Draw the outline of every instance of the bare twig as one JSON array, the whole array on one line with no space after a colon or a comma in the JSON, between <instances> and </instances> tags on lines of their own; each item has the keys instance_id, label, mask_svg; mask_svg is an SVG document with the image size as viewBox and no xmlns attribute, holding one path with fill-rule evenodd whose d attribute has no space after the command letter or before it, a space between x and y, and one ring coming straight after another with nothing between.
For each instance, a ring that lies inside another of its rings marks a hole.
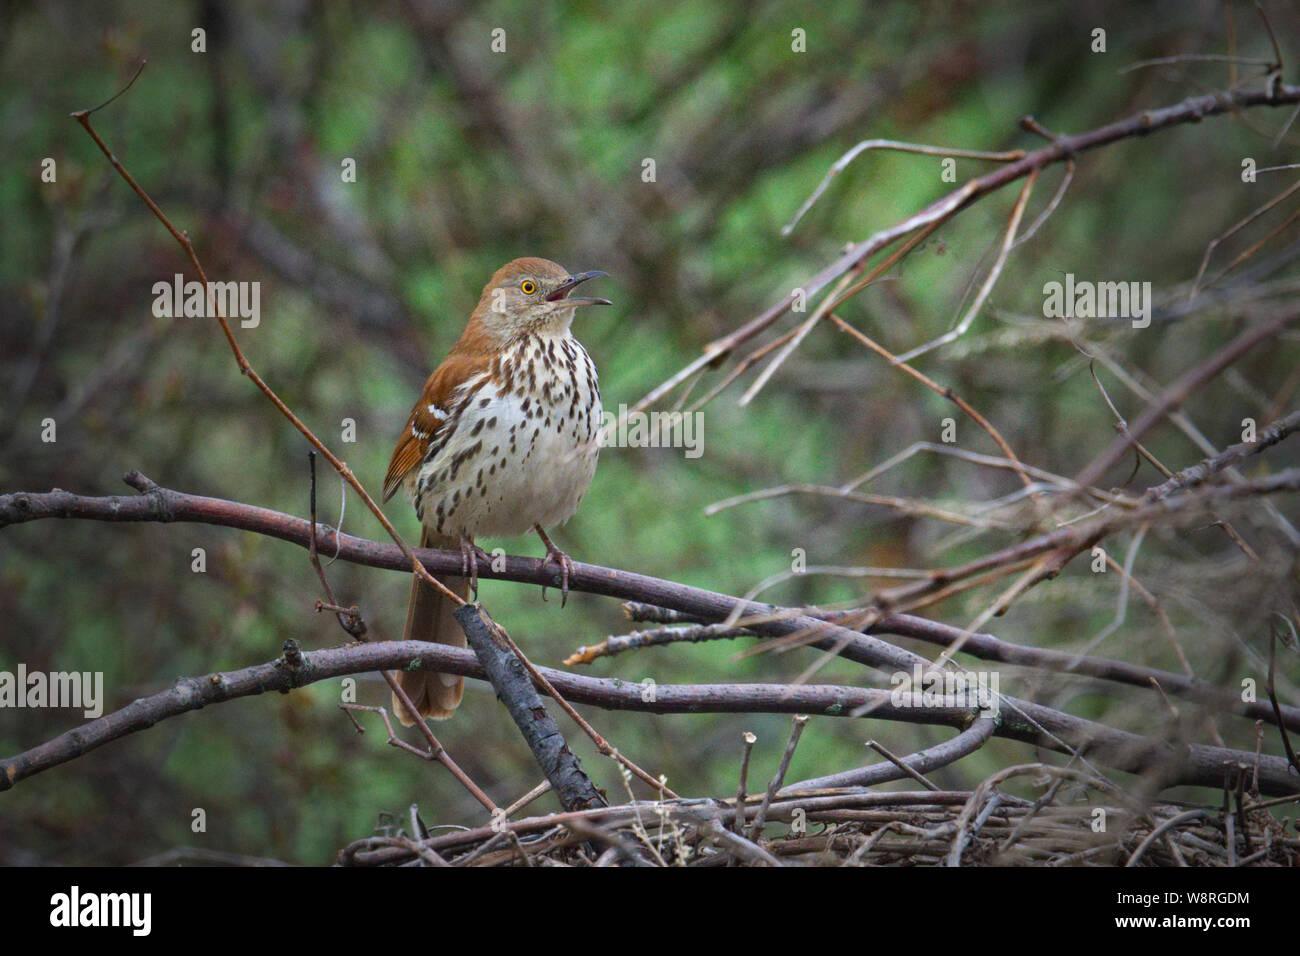
<instances>
[{"instance_id":1,"label":"bare twig","mask_svg":"<svg viewBox=\"0 0 1300 956\"><path fill-rule=\"evenodd\" d=\"M746 731L743 735L743 753L738 782L736 802L737 813L733 822L733 826L736 833L742 833L746 824L746 809L748 770L753 747L758 738L751 732Z\"/></svg>"},{"instance_id":2,"label":"bare twig","mask_svg":"<svg viewBox=\"0 0 1300 956\"><path fill-rule=\"evenodd\" d=\"M751 840L760 838L768 809L775 794L780 789L802 732L809 719L806 715L798 714L793 718L792 731L780 764L765 793L754 820L748 828L748 835Z\"/></svg>"}]
</instances>

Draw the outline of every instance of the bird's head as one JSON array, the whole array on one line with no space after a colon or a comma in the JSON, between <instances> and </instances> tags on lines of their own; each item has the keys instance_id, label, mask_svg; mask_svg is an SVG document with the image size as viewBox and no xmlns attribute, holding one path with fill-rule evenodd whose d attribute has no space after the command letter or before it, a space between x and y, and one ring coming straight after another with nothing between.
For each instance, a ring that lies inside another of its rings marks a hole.
<instances>
[{"instance_id":1,"label":"bird's head","mask_svg":"<svg viewBox=\"0 0 1300 956\"><path fill-rule=\"evenodd\" d=\"M571 292L581 283L607 274L598 270L572 274L554 261L532 257L513 260L498 270L484 288L475 315L485 329L502 342L527 334L563 334L569 327L578 307L589 305L611 305L610 301L603 298L572 296Z\"/></svg>"}]
</instances>

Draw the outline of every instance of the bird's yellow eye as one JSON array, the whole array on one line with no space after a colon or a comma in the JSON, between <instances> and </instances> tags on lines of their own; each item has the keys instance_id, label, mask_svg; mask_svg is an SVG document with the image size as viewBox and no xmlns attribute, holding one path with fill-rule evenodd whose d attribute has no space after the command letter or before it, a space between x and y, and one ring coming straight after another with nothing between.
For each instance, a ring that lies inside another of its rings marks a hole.
<instances>
[{"instance_id":1,"label":"bird's yellow eye","mask_svg":"<svg viewBox=\"0 0 1300 956\"><path fill-rule=\"evenodd\" d=\"M533 294L537 288L536 284L531 280L524 280L521 284L521 289L524 294L529 295Z\"/></svg>"}]
</instances>

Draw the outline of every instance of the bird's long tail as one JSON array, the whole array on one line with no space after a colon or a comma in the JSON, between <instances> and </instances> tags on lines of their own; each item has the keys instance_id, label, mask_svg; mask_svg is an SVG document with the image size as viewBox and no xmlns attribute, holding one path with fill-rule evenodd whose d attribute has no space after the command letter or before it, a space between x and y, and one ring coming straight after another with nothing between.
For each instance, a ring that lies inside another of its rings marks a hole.
<instances>
[{"instance_id":1,"label":"bird's long tail","mask_svg":"<svg viewBox=\"0 0 1300 956\"><path fill-rule=\"evenodd\" d=\"M451 600L419 577L414 577L411 589L403 638L462 647L467 646L464 632L453 615L455 606ZM445 719L451 717L462 699L464 680L461 676L429 671L403 671L398 674L399 683L422 716L434 719ZM419 547L450 549L460 547L456 539L429 533L422 529ZM437 579L454 592L463 596L468 595L468 582L464 577L439 575ZM403 725L412 726L416 720L394 694L392 708Z\"/></svg>"}]
</instances>

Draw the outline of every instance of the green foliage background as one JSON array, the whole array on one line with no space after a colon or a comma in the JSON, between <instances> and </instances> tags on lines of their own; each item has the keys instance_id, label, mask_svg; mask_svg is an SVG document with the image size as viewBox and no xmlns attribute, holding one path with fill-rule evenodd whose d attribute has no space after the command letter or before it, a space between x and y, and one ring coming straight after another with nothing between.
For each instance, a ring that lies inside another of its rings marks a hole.
<instances>
[{"instance_id":1,"label":"green foliage background","mask_svg":"<svg viewBox=\"0 0 1300 956\"><path fill-rule=\"evenodd\" d=\"M857 241L944 194L936 158L887 153L859 158L790 238L778 231L838 156L860 139L879 136L983 150L1038 146L1015 122L1028 112L1056 131L1078 131L1227 82L1222 64L1118 74L1141 57L1224 50L1221 4L725 3L674 4L8 3L0 14L0 209L0 491L66 488L90 494L128 493L120 476L136 467L166 487L307 513L307 445L239 373L215 324L152 317L152 283L187 270L178 249L67 114L105 100L148 58L136 86L94 118L101 135L195 244L213 278L261 282L261 326L237 333L253 365L374 491L417 388L457 336L488 275L515 255L544 255L575 269L604 268L614 309L584 317L578 333L599 365L606 407L634 400ZM783 498L703 516L710 502L788 481L842 484L916 441L932 440L952 407L828 328L818 330L748 408L735 404L752 373L706 408L704 456L692 460L671 449L608 449L581 511L557 536L573 556L735 594L788 567L795 547L817 565L954 563L982 552L983 538L935 554L945 529L880 510L808 497ZM377 721L360 737L337 709L338 685L322 683L291 694L245 699L166 722L0 794L0 861L129 863L183 845L317 864L415 802L429 824L479 824L482 811L445 773L386 746ZM1184 127L1087 156L1062 206L1035 240L1020 248L969 337L920 363L993 419L1024 460L1072 475L1112 438L1111 418L1074 347L1041 319L1042 284L1066 273L1177 284L1192 277L1207 242L1272 192L1239 184L1240 157L1295 162L1297 133L1269 146L1284 117L1266 111ZM0 668L104 670L110 709L186 676L272 659L288 637L312 648L341 642L335 622L312 611L319 589L303 552L285 543L213 526L41 522L0 531ZM1015 196L1010 190L970 209L841 315L900 351L947 330L988 262ZM790 725L787 716L671 716L589 713L621 750L687 795L733 793L742 731L759 734L752 780L765 781L777 764ZM531 588L486 581L480 597L537 662L554 665L574 648L629 629L616 602L575 594L564 611ZM504 806L540 776L489 688L474 684L455 720L436 729L457 760ZM715 642L603 659L590 672L656 682L790 680L812 661L806 653L735 658L742 645ZM1113 616L1116 584L1095 585L1081 564L996 623L1000 637L1042 646L1079 646ZM937 729L819 719L804 733L792 779L862 764L868 736L903 754L947 736ZM1295 339L1240 366L1240 382L1189 410L1219 446L1236 441L1243 416L1262 417L1298 356ZM1218 312L1126 339L1123 360L1165 383L1234 331ZM1016 479L922 456L880 480L875 490L918 497L980 499L1013 492ZM341 600L358 602L378 636L400 635L408 578L336 563L328 571ZM76 724L70 712L0 712L0 749L14 754ZM781 602L844 601L865 591L861 580L807 576L766 593ZM1130 712L1102 695L1041 689L1070 711L1141 727L1143 703ZM998 742L934 779L955 788L1030 753ZM1167 668L1176 664L1167 645L1119 635L1103 651ZM1167 596L1179 625L1205 623L1196 581L1173 579ZM1161 430L1151 449L1176 468L1201 457L1178 433ZM1237 680L1243 663L1194 645L1201 676ZM570 736L602 787L623 792L614 767ZM1243 55L1268 56L1265 34L1243 14L1237 27ZM380 526L352 497L345 530L382 540ZM963 624L990 594L939 606L937 617ZM815 680L854 683L883 680L837 661ZM323 476L322 521L339 517L339 482ZM1060 167L1044 175L1029 214L1035 216L1060 181ZM960 420L962 447L995 453L986 437ZM386 702L387 689L372 675L361 682L363 702ZM399 501L388 512L412 540L416 517ZM1185 545L1211 555L1225 545L1200 534ZM1147 608L1131 607L1133 626L1155 635ZM1088 51L1093 28L1107 29L1108 53ZM57 184L39 181L42 158L57 160ZM488 543L539 555L535 539ZM191 29L208 30L208 52L191 52ZM44 417L57 419L57 443L39 441ZM189 571L194 547L207 549L207 573ZM356 420L357 443L340 444L342 419ZM507 30L507 52L489 52L493 28ZM793 28L806 29L808 53L791 52ZM340 162L356 159L357 182L340 182ZM1254 749L1245 721L1228 742ZM191 813L202 807L208 832L191 833ZM642 182L642 159L655 159L657 182ZM1130 416L1142 405L1112 382ZM960 180L989 167L962 159Z\"/></svg>"}]
</instances>

